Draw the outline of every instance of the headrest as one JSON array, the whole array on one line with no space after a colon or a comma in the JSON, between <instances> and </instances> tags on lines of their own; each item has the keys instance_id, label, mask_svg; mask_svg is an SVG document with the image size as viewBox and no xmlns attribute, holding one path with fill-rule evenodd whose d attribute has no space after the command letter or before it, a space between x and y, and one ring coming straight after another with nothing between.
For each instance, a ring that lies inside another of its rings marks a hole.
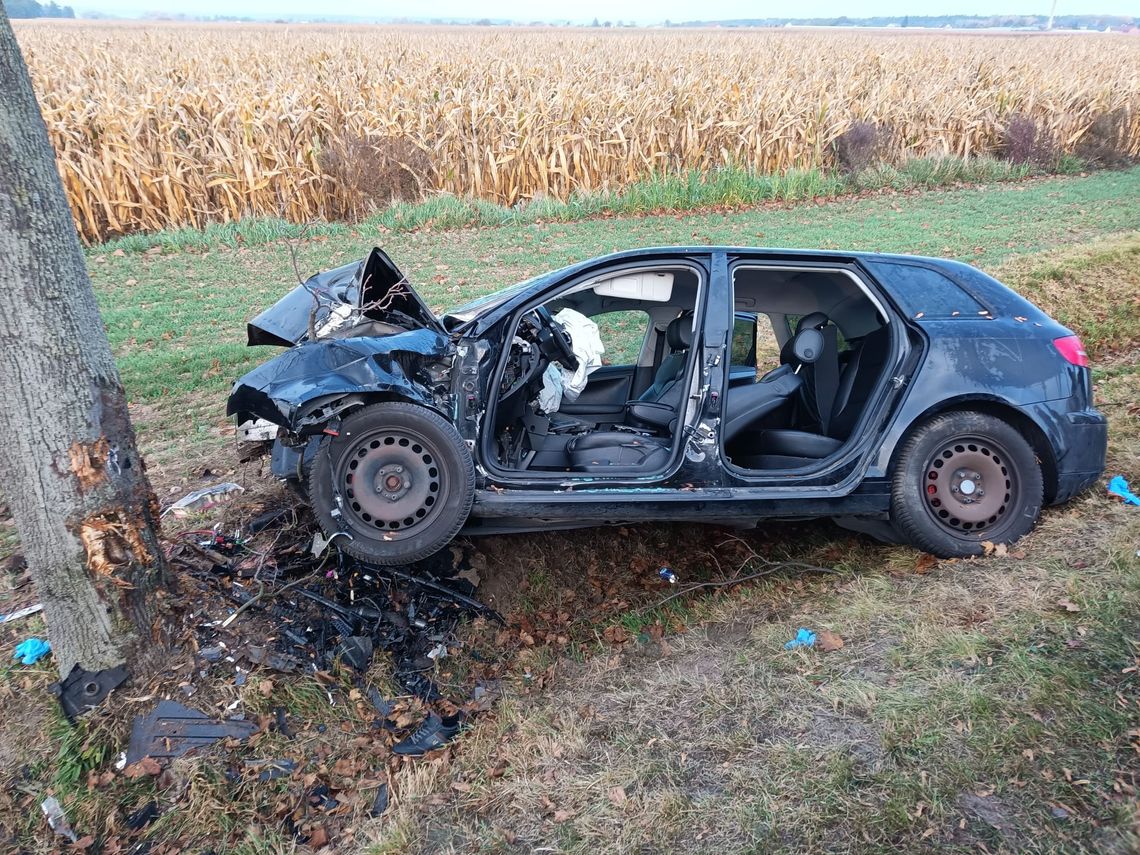
<instances>
[{"instance_id":1,"label":"headrest","mask_svg":"<svg viewBox=\"0 0 1140 855\"><path fill-rule=\"evenodd\" d=\"M669 323L666 330L666 337L669 348L674 351L687 349L691 346L692 334L692 315L685 314Z\"/></svg>"},{"instance_id":2,"label":"headrest","mask_svg":"<svg viewBox=\"0 0 1140 855\"><path fill-rule=\"evenodd\" d=\"M792 348L796 361L802 364L811 364L818 360L823 350L825 343L823 334L820 330L812 327L798 331L792 341Z\"/></svg>"},{"instance_id":3,"label":"headrest","mask_svg":"<svg viewBox=\"0 0 1140 855\"><path fill-rule=\"evenodd\" d=\"M825 313L816 311L804 316L797 322L796 329L797 333L805 329L819 329L826 325L829 319Z\"/></svg>"}]
</instances>

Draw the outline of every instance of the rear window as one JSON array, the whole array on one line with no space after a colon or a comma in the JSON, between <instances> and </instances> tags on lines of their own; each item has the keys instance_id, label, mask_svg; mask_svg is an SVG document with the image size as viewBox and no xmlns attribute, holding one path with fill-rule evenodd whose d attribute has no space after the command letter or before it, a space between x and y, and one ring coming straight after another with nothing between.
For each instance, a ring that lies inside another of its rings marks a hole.
<instances>
[{"instance_id":1,"label":"rear window","mask_svg":"<svg viewBox=\"0 0 1140 855\"><path fill-rule=\"evenodd\" d=\"M975 317L988 313L987 308L945 275L932 269L903 263L877 261L870 264L904 311L912 317L940 318L959 317Z\"/></svg>"}]
</instances>

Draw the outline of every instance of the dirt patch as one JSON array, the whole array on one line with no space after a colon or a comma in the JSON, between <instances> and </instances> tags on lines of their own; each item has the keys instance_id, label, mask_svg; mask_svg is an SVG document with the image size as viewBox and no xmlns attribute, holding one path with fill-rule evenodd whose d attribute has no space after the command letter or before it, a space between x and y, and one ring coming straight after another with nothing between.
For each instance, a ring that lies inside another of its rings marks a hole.
<instances>
[{"instance_id":1,"label":"dirt patch","mask_svg":"<svg viewBox=\"0 0 1140 855\"><path fill-rule=\"evenodd\" d=\"M970 822L984 824L997 833L1002 843L1019 850L1023 847L1025 840L1020 831L1019 823L1011 807L993 794L981 795L967 791L959 796L957 804Z\"/></svg>"}]
</instances>

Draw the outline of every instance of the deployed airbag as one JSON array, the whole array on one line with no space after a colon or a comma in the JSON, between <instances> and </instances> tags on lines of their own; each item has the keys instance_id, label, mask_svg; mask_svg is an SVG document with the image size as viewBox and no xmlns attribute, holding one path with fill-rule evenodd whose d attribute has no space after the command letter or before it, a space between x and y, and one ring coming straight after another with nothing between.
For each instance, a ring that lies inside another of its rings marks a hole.
<instances>
[{"instance_id":1,"label":"deployed airbag","mask_svg":"<svg viewBox=\"0 0 1140 855\"><path fill-rule=\"evenodd\" d=\"M573 404L588 383L589 375L602 366L602 357L605 351L597 324L586 316L572 309L564 308L553 316L554 320L562 325L571 338L572 349L578 360L578 368L573 370L562 367L562 399Z\"/></svg>"}]
</instances>

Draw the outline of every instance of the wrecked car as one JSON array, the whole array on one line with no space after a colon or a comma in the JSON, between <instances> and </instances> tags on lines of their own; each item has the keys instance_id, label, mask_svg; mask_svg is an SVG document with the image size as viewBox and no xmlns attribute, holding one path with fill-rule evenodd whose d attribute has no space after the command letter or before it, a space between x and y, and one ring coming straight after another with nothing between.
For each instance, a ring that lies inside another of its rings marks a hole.
<instances>
[{"instance_id":1,"label":"wrecked car","mask_svg":"<svg viewBox=\"0 0 1140 855\"><path fill-rule=\"evenodd\" d=\"M766 519L830 517L842 526L945 557L980 554L988 544L1010 543L1032 529L1043 505L1064 502L1096 480L1105 466L1106 420L1093 406L1089 361L1078 337L993 278L966 264L940 259L866 253L694 247L639 249L576 263L439 314L430 310L389 257L378 248L360 262L315 275L248 323L248 343L286 349L237 381L227 404L244 438L272 445L272 471L301 489L325 532L358 558L383 565L407 564L434 553L457 535L623 524L653 520L753 526Z\"/></svg>"}]
</instances>

